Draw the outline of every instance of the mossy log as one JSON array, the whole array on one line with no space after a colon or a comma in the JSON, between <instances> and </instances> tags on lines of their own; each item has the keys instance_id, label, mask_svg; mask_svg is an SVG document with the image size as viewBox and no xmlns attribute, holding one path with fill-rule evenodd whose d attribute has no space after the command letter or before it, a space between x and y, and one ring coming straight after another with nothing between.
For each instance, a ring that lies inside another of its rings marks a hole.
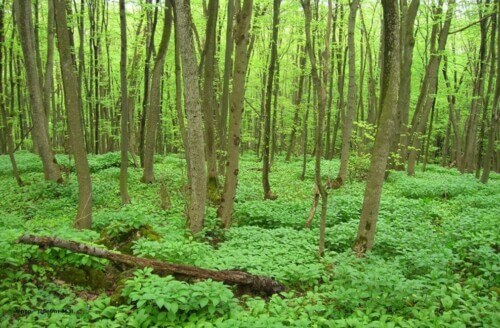
<instances>
[{"instance_id":1,"label":"mossy log","mask_svg":"<svg viewBox=\"0 0 500 328\"><path fill-rule=\"evenodd\" d=\"M37 245L41 248L56 247L66 249L76 253L86 254L106 259L115 264L131 268L143 268L147 267L152 268L154 273L160 276L171 275L179 279L211 279L215 281L219 281L229 285L236 285L246 292L255 293L262 293L270 295L284 291L285 287L280 283L271 278L262 276L258 276L239 270L224 270L220 271L205 269L188 265L168 263L157 260L112 252L108 250L73 241L43 236L24 235L18 239L18 243Z\"/></svg>"}]
</instances>

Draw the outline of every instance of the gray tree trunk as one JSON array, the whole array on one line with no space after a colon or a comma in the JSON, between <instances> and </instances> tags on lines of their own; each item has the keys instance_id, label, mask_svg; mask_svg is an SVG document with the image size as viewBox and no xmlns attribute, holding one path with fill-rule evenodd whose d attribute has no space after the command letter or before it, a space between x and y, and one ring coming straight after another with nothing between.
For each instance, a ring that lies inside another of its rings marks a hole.
<instances>
[{"instance_id":1,"label":"gray tree trunk","mask_svg":"<svg viewBox=\"0 0 500 328\"><path fill-rule=\"evenodd\" d=\"M203 117L197 70L197 64L193 39L192 23L191 18L190 0L175 0L175 22L177 26L176 32L178 40L182 40L179 45L182 62L182 69L184 84L184 98L187 117L187 147L186 154L188 158L188 168L190 180L189 200L187 217L188 221L188 225L192 233L198 233L203 227L205 208L207 175L205 163L204 144Z\"/></svg>"},{"instance_id":2,"label":"gray tree trunk","mask_svg":"<svg viewBox=\"0 0 500 328\"><path fill-rule=\"evenodd\" d=\"M397 2L392 0L382 0L383 12L384 17L383 34L385 38L384 47L384 62L383 69L384 79L383 90L381 90L382 99L381 104L380 124L375 139L371 162L364 194L364 199L357 236L352 249L360 256L373 248L380 203L381 194L392 135L395 127L395 111L397 107L393 105L397 102L399 86L400 53L399 48L400 44L399 13Z\"/></svg>"},{"instance_id":3,"label":"gray tree trunk","mask_svg":"<svg viewBox=\"0 0 500 328\"><path fill-rule=\"evenodd\" d=\"M224 190L218 212L224 227L228 228L231 224L231 219L238 181L239 165L239 151L241 139L241 124L244 105L245 87L245 80L248 63L248 49L250 22L251 21L253 0L245 0L241 9L239 1L236 2L237 18L237 23L234 34L235 44L235 56L233 86L230 101L230 122L227 143L227 148L228 154L226 166Z\"/></svg>"},{"instance_id":4,"label":"gray tree trunk","mask_svg":"<svg viewBox=\"0 0 500 328\"><path fill-rule=\"evenodd\" d=\"M164 69L165 60L171 33L172 19L171 7L168 1L165 10L165 18L161 41L159 47L158 53L156 56L152 73L149 97L149 109L146 113L145 135L144 146L144 167L142 181L146 183L150 183L154 182L154 152L156 145L157 128L160 122L161 102L161 81Z\"/></svg>"},{"instance_id":5,"label":"gray tree trunk","mask_svg":"<svg viewBox=\"0 0 500 328\"><path fill-rule=\"evenodd\" d=\"M51 180L60 183L62 182L61 172L51 148L48 126L48 120L43 99L43 91L41 83L41 74L37 67L35 49L35 40L34 29L32 19L32 10L30 1L18 0L14 0L14 8L21 46L24 58L24 64L26 71L26 79L28 92L30 97L33 119L33 136L35 140L38 152L41 158L43 166L44 176L46 180Z\"/></svg>"},{"instance_id":6,"label":"gray tree trunk","mask_svg":"<svg viewBox=\"0 0 500 328\"><path fill-rule=\"evenodd\" d=\"M348 164L350 152L350 145L353 123L356 110L357 93L356 88L356 65L355 60L356 56L355 45L355 31L356 15L359 4L359 0L353 0L350 4L350 11L348 23L348 42L349 64L349 69L348 100L347 107L342 133L342 146L340 162L340 167L337 179L338 184L342 185L346 180L348 172Z\"/></svg>"},{"instance_id":7,"label":"gray tree trunk","mask_svg":"<svg viewBox=\"0 0 500 328\"><path fill-rule=\"evenodd\" d=\"M127 28L125 6L125 0L120 0L119 4L120 14L120 36L121 40L120 57L120 79L121 101L121 123L120 146L121 154L120 177L120 192L122 205L130 203L130 199L128 191L128 160L129 138L129 110L128 106L127 77Z\"/></svg>"},{"instance_id":8,"label":"gray tree trunk","mask_svg":"<svg viewBox=\"0 0 500 328\"><path fill-rule=\"evenodd\" d=\"M75 91L74 87L78 85L78 79L76 73L76 67L72 57L70 33L67 26L66 9L66 0L54 0L54 10L58 43L62 81L63 82L65 106L67 111L69 136L71 148L74 156L79 190L79 201L77 215L74 224L75 228L80 229L90 229L92 222L92 190L90 173L85 146L80 108L82 108L80 95Z\"/></svg>"}]
</instances>

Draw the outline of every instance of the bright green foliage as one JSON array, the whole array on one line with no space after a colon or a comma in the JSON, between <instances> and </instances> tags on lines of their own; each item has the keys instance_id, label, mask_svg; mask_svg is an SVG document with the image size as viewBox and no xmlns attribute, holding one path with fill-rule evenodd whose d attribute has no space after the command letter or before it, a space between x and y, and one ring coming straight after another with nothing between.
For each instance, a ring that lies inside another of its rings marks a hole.
<instances>
[{"instance_id":1,"label":"bright green foliage","mask_svg":"<svg viewBox=\"0 0 500 328\"><path fill-rule=\"evenodd\" d=\"M12 178L7 156L0 159L0 326L109 327L356 327L492 327L500 325L498 294L500 283L498 226L500 215L500 176L494 174L486 186L456 171L429 165L427 172L411 177L399 172L392 172L384 186L375 249L365 259L357 259L350 250L357 228L363 196L363 183L354 178L344 188L332 192L327 212L326 253L322 260L317 257L318 220L317 216L310 231L303 227L313 201L313 162L309 162L305 181L300 181L300 160L287 163L278 158L273 167L271 181L279 198L276 202L262 201L259 165L252 154L242 155L241 177L235 207L235 225L228 231L220 231L214 208L208 208L204 233L193 237L185 230L184 213L185 170L183 159L174 156L156 157L156 171L168 186L173 208L165 212L160 208L158 184L147 185L139 183L142 171L130 169L130 192L134 204L121 208L118 191L119 169L113 165L114 155L92 156L95 205L93 230L77 231L72 229L77 199L76 179L71 170L64 184L60 185L44 182L38 157L21 152L17 157L26 186L20 189ZM160 278L146 269L137 271L121 291L126 303L115 307L103 290L67 284L52 277L54 266L102 269L107 261L54 248L39 252L36 247L16 244L16 239L25 232L96 244L102 231L114 233L148 224L161 238L157 240L142 237L133 243L132 250L135 255L218 270L237 269L273 277L285 284L288 290L267 300L248 296L237 297L233 288L214 281L182 282L169 277ZM323 162L325 174L336 174L339 162ZM69 167L66 156L57 159ZM360 172L363 159L359 159Z\"/></svg>"}]
</instances>

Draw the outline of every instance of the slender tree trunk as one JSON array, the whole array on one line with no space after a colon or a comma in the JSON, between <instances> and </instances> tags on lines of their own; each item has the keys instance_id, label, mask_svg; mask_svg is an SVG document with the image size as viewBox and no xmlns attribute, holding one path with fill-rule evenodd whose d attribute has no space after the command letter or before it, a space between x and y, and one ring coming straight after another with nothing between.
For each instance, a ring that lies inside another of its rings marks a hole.
<instances>
[{"instance_id":1,"label":"slender tree trunk","mask_svg":"<svg viewBox=\"0 0 500 328\"><path fill-rule=\"evenodd\" d=\"M23 186L23 182L20 176L18 171L17 164L14 154L14 143L12 131L12 125L9 121L8 114L6 108L4 90L4 82L3 78L7 76L4 72L4 49L5 36L4 25L4 14L5 4L3 0L2 0L0 4L0 112L2 116L2 122L6 149L10 159L12 167L13 175L17 182L18 186ZM10 76L11 80L15 77ZM13 109L11 107L11 112Z\"/></svg>"},{"instance_id":2,"label":"slender tree trunk","mask_svg":"<svg viewBox=\"0 0 500 328\"><path fill-rule=\"evenodd\" d=\"M156 6L153 13L151 8L146 7L147 17L148 21L146 31L147 36L146 38L147 42L146 51L146 55L144 67L144 84L142 104L142 113L140 121L140 133L139 148L141 167L145 166L144 165L144 148L146 129L145 127L146 123L147 113L149 110L149 104L150 96L149 98L150 88L150 65L151 59L154 49L154 41L156 29L157 19L157 8ZM151 5L153 0L147 0L147 4Z\"/></svg>"},{"instance_id":3,"label":"slender tree trunk","mask_svg":"<svg viewBox=\"0 0 500 328\"><path fill-rule=\"evenodd\" d=\"M323 156L323 132L325 116L325 112L327 101L327 85L329 78L330 50L330 44L332 17L332 5L331 0L328 0L328 11L325 41L325 49L323 53L322 63L323 69L321 78L318 70L316 58L313 48L313 42L311 36L311 22L312 18L310 0L302 0L301 3L304 10L305 18L306 48L308 52L311 65L311 72L315 94L318 99L318 112L315 139L316 148L315 155L315 189L317 192L314 197L317 198L318 192L322 202L320 223L319 250L319 255L322 256L325 248L325 231L326 225L327 195L321 176L321 160ZM313 209L317 202L313 201Z\"/></svg>"},{"instance_id":4,"label":"slender tree trunk","mask_svg":"<svg viewBox=\"0 0 500 328\"><path fill-rule=\"evenodd\" d=\"M122 205L130 203L130 199L128 191L128 159L129 137L129 110L128 106L127 75L127 28L125 4L125 0L120 0L119 4L120 14L120 36L121 40L120 57L120 79L121 101L121 123L120 146L121 154L120 177L120 192Z\"/></svg>"},{"instance_id":5,"label":"slender tree trunk","mask_svg":"<svg viewBox=\"0 0 500 328\"><path fill-rule=\"evenodd\" d=\"M409 153L408 160L408 165L407 169L408 175L414 175L418 152L421 146L421 142L420 137L424 131L427 123L427 119L433 104L436 94L438 82L438 72L443 52L445 49L452 18L455 7L455 0L449 0L444 24L439 33L437 50L433 45L431 48L431 56L427 67L417 105L412 121L412 140L408 142L412 147ZM437 8L435 15L435 20L439 19L442 8ZM435 38L438 30L434 30L431 39ZM438 29L435 25L433 29Z\"/></svg>"},{"instance_id":6,"label":"slender tree trunk","mask_svg":"<svg viewBox=\"0 0 500 328\"><path fill-rule=\"evenodd\" d=\"M275 69L277 58L277 48L279 25L279 17L281 0L273 0L273 25L271 47L271 54L267 78L266 97L264 108L264 116L265 122L263 152L263 172L262 179L264 194L264 199L274 200L278 197L272 193L269 181L270 161L270 150L271 128L271 104L272 100Z\"/></svg>"},{"instance_id":7,"label":"slender tree trunk","mask_svg":"<svg viewBox=\"0 0 500 328\"><path fill-rule=\"evenodd\" d=\"M414 28L416 17L421 0L413 0L407 9L407 1L404 0L402 8L401 31L400 86L398 100L398 109L396 119L396 125L394 138L391 145L391 153L397 153L399 158L398 161L392 160L390 167L399 170L404 170L404 165L407 153L404 146L407 142L408 125L411 89L411 85L412 73L411 69L413 60L413 50L415 45Z\"/></svg>"},{"instance_id":8,"label":"slender tree trunk","mask_svg":"<svg viewBox=\"0 0 500 328\"><path fill-rule=\"evenodd\" d=\"M223 84L220 105L220 110L221 116L219 130L219 134L222 141L222 146L226 146L225 142L226 138L226 126L228 113L229 99L229 91L230 81L232 70L232 54L234 45L233 34L234 3L234 0L228 0L227 11L227 20L225 46L224 63Z\"/></svg>"},{"instance_id":9,"label":"slender tree trunk","mask_svg":"<svg viewBox=\"0 0 500 328\"><path fill-rule=\"evenodd\" d=\"M24 57L24 66L26 70L26 76L27 88L29 93L33 117L33 136L36 141L37 149L42 161L45 179L55 181L61 183L62 181L61 172L51 148L46 112L43 99L43 91L40 83L41 79L41 74L37 68L35 50L34 29L32 19L31 3L28 1L18 0L14 0L14 8L21 46Z\"/></svg>"},{"instance_id":10,"label":"slender tree trunk","mask_svg":"<svg viewBox=\"0 0 500 328\"><path fill-rule=\"evenodd\" d=\"M380 203L382 188L392 135L395 126L395 112L399 86L400 53L399 48L400 43L399 14L398 5L396 1L390 0L382 0L383 12L384 17L383 26L385 39L383 53L384 63L383 68L384 82L381 92L382 102L380 121L380 125L377 131L364 195L364 199L357 236L353 246L353 249L359 257L367 251L371 250L374 244L375 233Z\"/></svg>"},{"instance_id":11,"label":"slender tree trunk","mask_svg":"<svg viewBox=\"0 0 500 328\"><path fill-rule=\"evenodd\" d=\"M475 170L475 161L477 150L477 133L478 119L483 99L484 90L484 84L486 68L487 42L488 19L483 19L480 23L481 34L480 39L481 39L477 67L478 67L473 86L473 94L472 94L470 114L468 119L468 123L465 136L464 161L462 162L463 168L466 172L471 173ZM483 17L482 9L480 9L480 17ZM478 6L482 3L478 1Z\"/></svg>"},{"instance_id":12,"label":"slender tree trunk","mask_svg":"<svg viewBox=\"0 0 500 328\"><path fill-rule=\"evenodd\" d=\"M80 95L74 90L74 86L78 86L78 79L75 73L76 67L72 56L71 47L70 31L68 30L66 14L66 0L54 0L54 12L55 18L62 79L63 81L65 105L68 113L68 126L71 148L74 155L78 182L79 194L79 201L77 215L74 224L75 228L80 229L90 229L92 222L92 192L90 172L85 147L80 108L82 108Z\"/></svg>"},{"instance_id":13,"label":"slender tree trunk","mask_svg":"<svg viewBox=\"0 0 500 328\"><path fill-rule=\"evenodd\" d=\"M182 69L184 84L184 98L188 121L187 142L187 147L188 166L190 181L190 190L188 210L188 225L192 233L198 233L203 227L205 207L207 175L205 165L203 123L199 85L192 27L190 1L188 0L175 0L175 22L177 26L176 32L178 40L183 40L180 43L180 53L182 61Z\"/></svg>"},{"instance_id":14,"label":"slender tree trunk","mask_svg":"<svg viewBox=\"0 0 500 328\"><path fill-rule=\"evenodd\" d=\"M221 218L224 227L228 228L231 224L231 218L238 181L239 165L239 150L241 139L241 123L244 106L245 86L245 77L248 65L248 53L249 33L252 10L253 0L245 0L241 9L239 1L236 2L237 19L237 23L234 36L235 40L235 57L233 87L231 95L230 120L227 148L228 154L226 166L224 191L218 213Z\"/></svg>"},{"instance_id":15,"label":"slender tree trunk","mask_svg":"<svg viewBox=\"0 0 500 328\"><path fill-rule=\"evenodd\" d=\"M291 155L294 149L297 129L299 123L300 107L302 100L305 79L305 75L306 54L305 49L302 45L300 52L301 52L299 63L300 69L300 75L298 83L298 88L296 96L294 99L294 103L295 109L293 123L290 138L289 146L286 157L286 161L290 161Z\"/></svg>"},{"instance_id":16,"label":"slender tree trunk","mask_svg":"<svg viewBox=\"0 0 500 328\"><path fill-rule=\"evenodd\" d=\"M207 169L207 196L210 201L216 203L220 201L217 162L215 125L214 118L217 108L216 90L214 84L216 65L215 55L216 51L216 28L218 9L219 4L217 0L209 0L208 9L208 16L205 40L205 45L203 53L203 72L202 103L205 133Z\"/></svg>"},{"instance_id":17,"label":"slender tree trunk","mask_svg":"<svg viewBox=\"0 0 500 328\"><path fill-rule=\"evenodd\" d=\"M307 99L306 110L304 114L303 123L303 127L302 131L303 135L303 139L302 164L302 170L300 179L303 181L305 178L306 171L307 157L308 135L308 125L309 113L311 101L311 85L312 85L311 81L311 77L309 77L308 84L308 97Z\"/></svg>"},{"instance_id":18,"label":"slender tree trunk","mask_svg":"<svg viewBox=\"0 0 500 328\"><path fill-rule=\"evenodd\" d=\"M489 129L488 134L488 143L483 162L483 171L481 177L481 183L487 183L489 179L490 172L492 167L492 159L495 154L495 144L497 136L498 126L500 118L500 32L497 31L497 42L496 65L496 84L493 99L493 104ZM496 24L500 23L500 2L496 1L497 15Z\"/></svg>"},{"instance_id":19,"label":"slender tree trunk","mask_svg":"<svg viewBox=\"0 0 500 328\"><path fill-rule=\"evenodd\" d=\"M356 99L357 95L356 86L355 40L354 36L355 30L356 14L359 4L359 0L354 0L350 2L350 11L348 25L348 40L349 62L349 73L348 96L347 108L342 132L342 141L341 160L340 167L337 179L338 184L341 185L345 183L348 172L348 163L349 159L351 138L353 122L356 109Z\"/></svg>"},{"instance_id":20,"label":"slender tree trunk","mask_svg":"<svg viewBox=\"0 0 500 328\"><path fill-rule=\"evenodd\" d=\"M170 38L172 23L171 5L167 3L165 10L165 18L162 36L157 56L156 56L152 73L149 105L149 109L146 113L147 118L145 127L144 156L143 162L144 166L142 181L146 183L150 183L154 182L154 173L153 169L154 165L154 152L156 145L157 128L160 122L161 100L161 83L166 55Z\"/></svg>"}]
</instances>

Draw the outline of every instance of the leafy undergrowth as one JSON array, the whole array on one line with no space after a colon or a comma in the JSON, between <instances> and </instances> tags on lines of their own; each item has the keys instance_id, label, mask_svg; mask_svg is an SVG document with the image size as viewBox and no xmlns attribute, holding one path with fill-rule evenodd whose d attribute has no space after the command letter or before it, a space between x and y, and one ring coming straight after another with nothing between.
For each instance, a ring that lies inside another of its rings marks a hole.
<instances>
[{"instance_id":1,"label":"leafy undergrowth","mask_svg":"<svg viewBox=\"0 0 500 328\"><path fill-rule=\"evenodd\" d=\"M207 210L206 227L202 235L193 237L185 230L184 213L185 168L183 158L176 156L156 157L156 174L168 187L172 205L169 211L160 209L159 184L140 184L141 170L130 169L131 205L121 208L119 201L119 155L90 156L94 195L94 225L91 231L74 231L71 226L76 211L77 187L72 163L66 155L57 158L66 168L65 182L59 185L43 181L40 162L35 155L20 152L17 156L20 171L27 185L19 189L12 178L8 158L0 156L0 323L2 327L48 326L59 327L148 327L152 326L185 327L487 327L500 326L498 295L500 291L499 262L500 175L494 174L486 186L469 176L431 165L426 173L417 172L416 177L408 177L402 172L391 173L384 187L375 250L364 259L355 258L350 249L357 227L363 194L363 183L354 179L345 187L330 194L327 218L327 252L322 260L317 259L318 217L311 230L303 229L312 202L313 184L313 163L309 161L305 181L300 180L300 161L276 161L271 174L271 185L278 198L275 202L262 200L260 163L249 153L242 157L241 178L235 206L235 225L228 231L220 231L213 207ZM239 295L230 287L214 281L183 282L154 275L149 269L135 271L122 281L116 298L106 287L92 284L93 272L102 272L108 261L57 249L39 252L36 247L16 244L16 239L25 232L97 244L104 232L116 237L128 229L141 229L145 226L152 229L154 239L145 234L131 241L130 250L136 255L215 269L238 269L275 278L287 286L287 291L267 299ZM59 275L61 269L84 274L81 281L68 282ZM338 161L323 163L325 175L337 173Z\"/></svg>"}]
</instances>

